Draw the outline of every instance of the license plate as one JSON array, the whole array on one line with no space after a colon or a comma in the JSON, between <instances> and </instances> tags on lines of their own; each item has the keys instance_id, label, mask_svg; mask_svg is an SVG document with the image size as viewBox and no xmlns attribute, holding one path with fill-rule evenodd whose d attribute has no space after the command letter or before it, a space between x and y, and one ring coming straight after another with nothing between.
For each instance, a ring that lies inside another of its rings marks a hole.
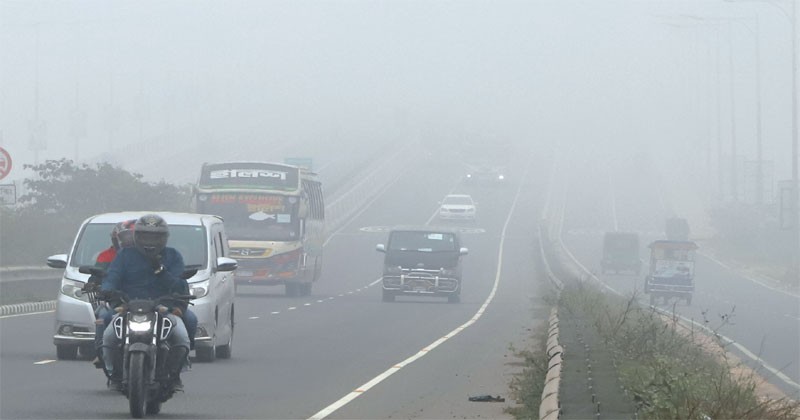
<instances>
[{"instance_id":1,"label":"license plate","mask_svg":"<svg viewBox=\"0 0 800 420\"><path fill-rule=\"evenodd\" d=\"M243 277L251 277L255 274L254 273L253 271L247 271L237 270L236 272L236 276Z\"/></svg>"}]
</instances>

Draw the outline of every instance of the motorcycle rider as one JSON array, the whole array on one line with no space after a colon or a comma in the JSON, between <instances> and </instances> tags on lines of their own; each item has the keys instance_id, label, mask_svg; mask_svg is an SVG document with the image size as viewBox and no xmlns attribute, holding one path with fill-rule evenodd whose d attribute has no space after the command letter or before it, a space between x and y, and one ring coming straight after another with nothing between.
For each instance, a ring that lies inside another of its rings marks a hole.
<instances>
[{"instance_id":1,"label":"motorcycle rider","mask_svg":"<svg viewBox=\"0 0 800 420\"><path fill-rule=\"evenodd\" d=\"M162 217L155 214L147 214L137 220L134 227L134 248L122 248L112 262L102 284L102 291L119 291L125 294L131 299L151 299L175 293L185 295L189 293L187 282L181 276L184 270L183 256L174 248L166 246L169 235L168 225ZM170 347L166 362L166 368L170 380L169 385L172 390L180 390L184 387L179 376L190 349L190 343L187 331L181 317L187 308L171 303L163 308L163 314L174 324L168 340ZM109 386L113 389L122 390L122 374L119 361L121 354L120 340L116 336L113 325L108 325L103 336L103 356L109 378ZM115 317L125 311L121 306L114 309L119 313Z\"/></svg>"}]
</instances>

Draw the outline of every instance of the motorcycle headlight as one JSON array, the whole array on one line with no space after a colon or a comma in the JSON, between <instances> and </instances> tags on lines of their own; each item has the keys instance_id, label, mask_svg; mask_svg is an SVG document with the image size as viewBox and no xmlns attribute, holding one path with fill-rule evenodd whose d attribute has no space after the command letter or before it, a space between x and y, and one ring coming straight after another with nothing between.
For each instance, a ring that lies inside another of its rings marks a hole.
<instances>
[{"instance_id":1,"label":"motorcycle headlight","mask_svg":"<svg viewBox=\"0 0 800 420\"><path fill-rule=\"evenodd\" d=\"M88 299L84 293L80 290L84 287L84 282L74 281L75 280L62 279L61 288L61 293L72 298L84 301L88 301Z\"/></svg>"},{"instance_id":2,"label":"motorcycle headlight","mask_svg":"<svg viewBox=\"0 0 800 420\"><path fill-rule=\"evenodd\" d=\"M190 284L190 294L197 298L201 298L207 295L209 291L209 281L202 281L204 282L194 283Z\"/></svg>"},{"instance_id":3,"label":"motorcycle headlight","mask_svg":"<svg viewBox=\"0 0 800 420\"><path fill-rule=\"evenodd\" d=\"M500 180L504 180L504 175L499 175L498 178Z\"/></svg>"},{"instance_id":4,"label":"motorcycle headlight","mask_svg":"<svg viewBox=\"0 0 800 420\"><path fill-rule=\"evenodd\" d=\"M150 321L148 320L144 322L140 322L134 321L133 319L129 322L128 326L130 331L135 332L145 332L150 331L151 325Z\"/></svg>"}]
</instances>

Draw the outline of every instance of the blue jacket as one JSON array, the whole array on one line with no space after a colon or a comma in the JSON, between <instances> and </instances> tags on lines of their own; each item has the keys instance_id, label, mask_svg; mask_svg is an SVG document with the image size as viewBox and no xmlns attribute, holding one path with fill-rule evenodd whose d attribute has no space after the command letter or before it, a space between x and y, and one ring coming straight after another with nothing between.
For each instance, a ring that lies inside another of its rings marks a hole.
<instances>
[{"instance_id":1,"label":"blue jacket","mask_svg":"<svg viewBox=\"0 0 800 420\"><path fill-rule=\"evenodd\" d=\"M101 289L105 291L117 290L127 294L130 299L150 299L174 293L183 294L189 294L188 284L186 280L181 278L184 268L183 256L174 248L166 247L160 254L162 258L161 262L165 269L158 275L154 274L154 269L150 261L135 248L124 248L119 251L110 266L102 284Z\"/></svg>"}]
</instances>

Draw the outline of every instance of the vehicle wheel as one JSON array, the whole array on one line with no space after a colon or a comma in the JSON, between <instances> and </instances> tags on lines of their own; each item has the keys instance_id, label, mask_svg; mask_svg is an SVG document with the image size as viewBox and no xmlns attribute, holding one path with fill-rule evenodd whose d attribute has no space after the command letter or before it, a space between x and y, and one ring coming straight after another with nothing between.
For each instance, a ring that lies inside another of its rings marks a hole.
<instances>
[{"instance_id":1,"label":"vehicle wheel","mask_svg":"<svg viewBox=\"0 0 800 420\"><path fill-rule=\"evenodd\" d=\"M56 345L57 355L57 359L62 360L76 360L78 351L78 346L66 345Z\"/></svg>"},{"instance_id":2,"label":"vehicle wheel","mask_svg":"<svg viewBox=\"0 0 800 420\"><path fill-rule=\"evenodd\" d=\"M135 352L130 354L130 359L128 373L128 394L130 413L133 418L142 418L145 413L145 407L147 403L147 392L145 380L145 357L144 353Z\"/></svg>"},{"instance_id":3,"label":"vehicle wheel","mask_svg":"<svg viewBox=\"0 0 800 420\"><path fill-rule=\"evenodd\" d=\"M147 401L146 408L146 414L151 415L155 415L160 413L161 407L161 401Z\"/></svg>"},{"instance_id":4,"label":"vehicle wheel","mask_svg":"<svg viewBox=\"0 0 800 420\"><path fill-rule=\"evenodd\" d=\"M451 294L449 295L448 296L448 303L460 303L460 294Z\"/></svg>"},{"instance_id":5,"label":"vehicle wheel","mask_svg":"<svg viewBox=\"0 0 800 420\"><path fill-rule=\"evenodd\" d=\"M195 350L196 356L197 361L207 363L215 362L214 361L216 358L216 346L213 345L213 339L211 346L196 346Z\"/></svg>"},{"instance_id":6,"label":"vehicle wheel","mask_svg":"<svg viewBox=\"0 0 800 420\"><path fill-rule=\"evenodd\" d=\"M395 295L392 291L383 290L382 299L383 302L394 302L395 300Z\"/></svg>"},{"instance_id":7,"label":"vehicle wheel","mask_svg":"<svg viewBox=\"0 0 800 420\"><path fill-rule=\"evenodd\" d=\"M285 282L285 293L287 297L296 297L298 296L300 292L299 285L296 283L291 282L287 282L286 284Z\"/></svg>"},{"instance_id":8,"label":"vehicle wheel","mask_svg":"<svg viewBox=\"0 0 800 420\"><path fill-rule=\"evenodd\" d=\"M234 326L233 309L231 312L229 341L228 339L227 344L217 347L216 352L216 356L221 359L230 359L232 352L232 347L234 332Z\"/></svg>"},{"instance_id":9,"label":"vehicle wheel","mask_svg":"<svg viewBox=\"0 0 800 420\"><path fill-rule=\"evenodd\" d=\"M93 343L88 345L84 344L79 346L79 351L81 356L86 359L89 360L93 359L96 355L96 351Z\"/></svg>"}]
</instances>

